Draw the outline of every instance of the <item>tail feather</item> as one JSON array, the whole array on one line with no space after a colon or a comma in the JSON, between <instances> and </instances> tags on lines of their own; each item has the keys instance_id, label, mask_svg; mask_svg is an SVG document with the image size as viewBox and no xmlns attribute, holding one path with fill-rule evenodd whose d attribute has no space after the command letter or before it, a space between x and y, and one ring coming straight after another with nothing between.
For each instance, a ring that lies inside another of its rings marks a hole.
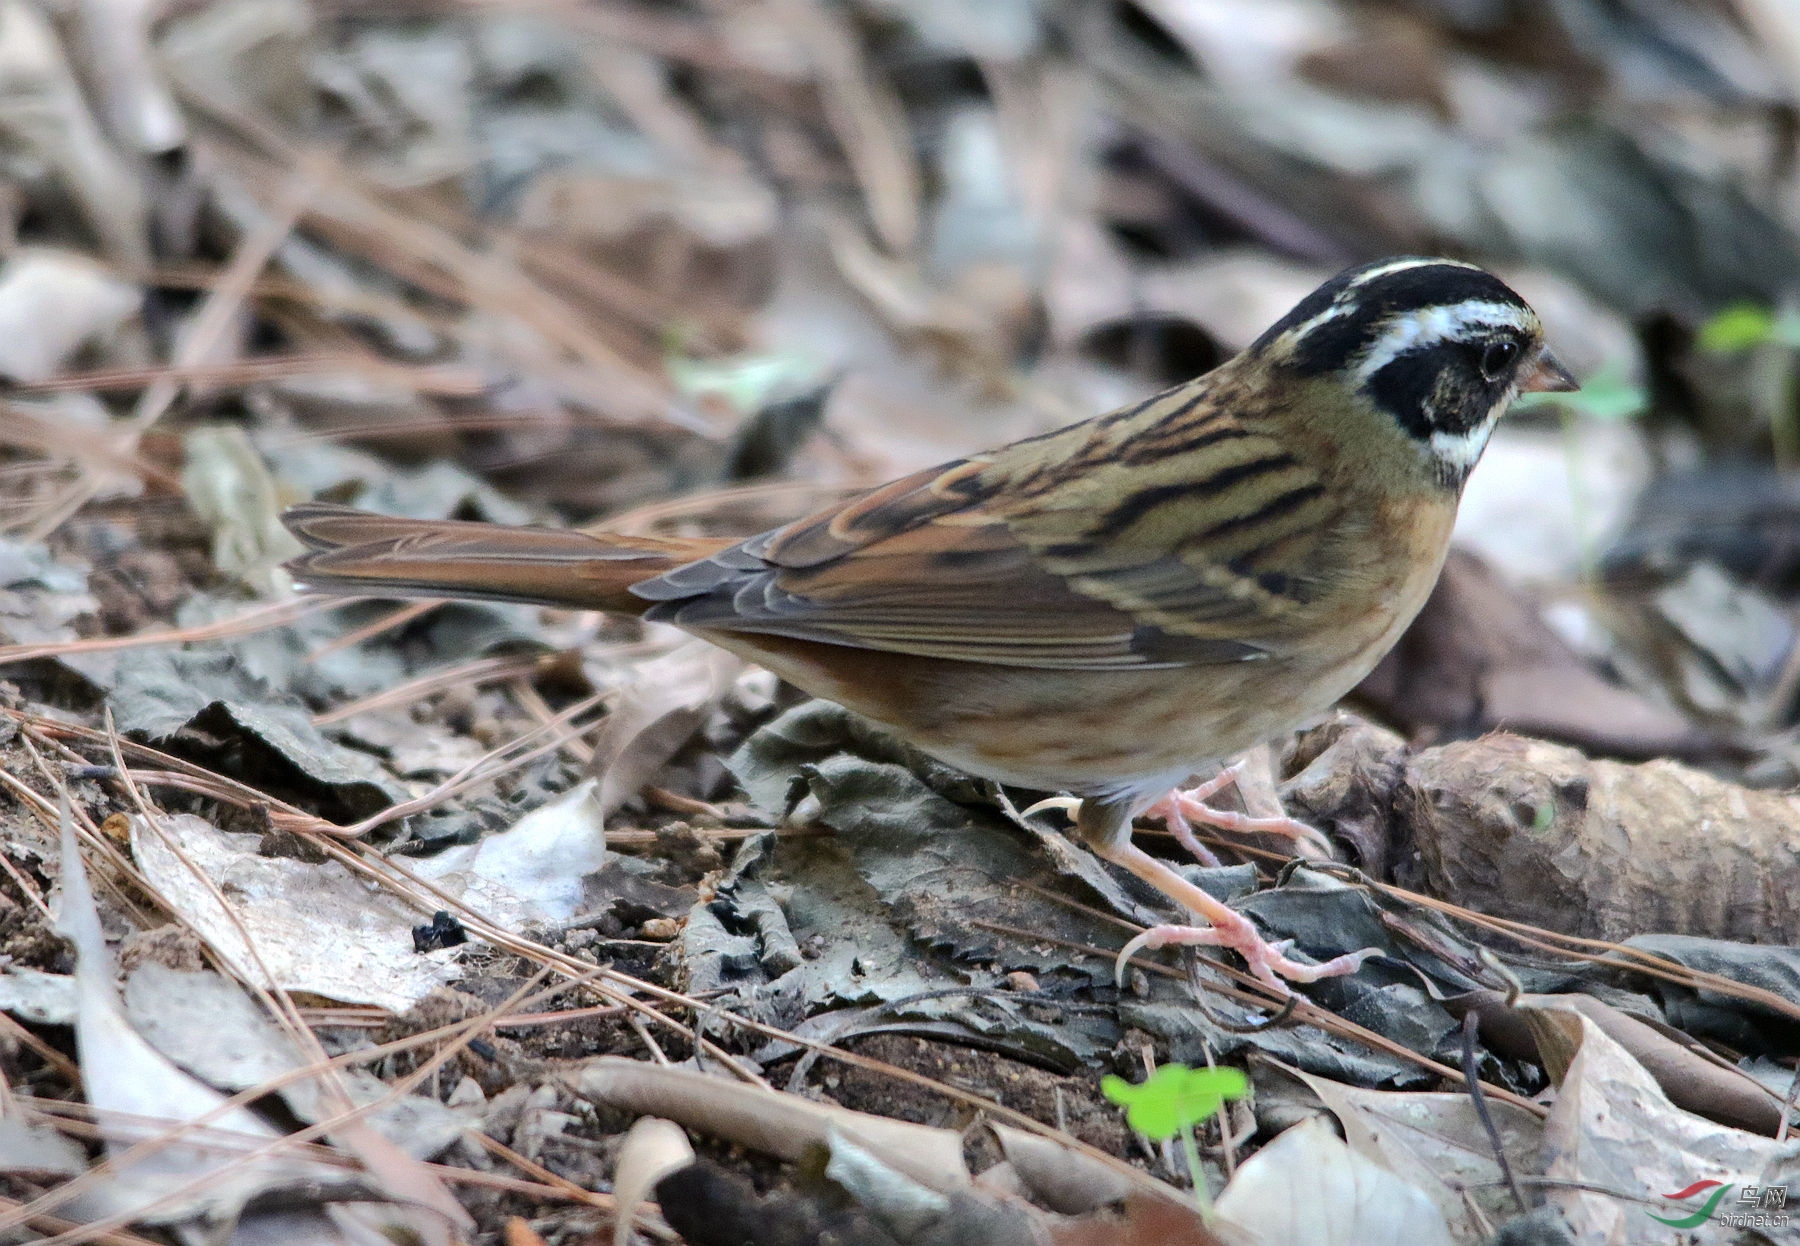
<instances>
[{"instance_id":1,"label":"tail feather","mask_svg":"<svg viewBox=\"0 0 1800 1246\"><path fill-rule=\"evenodd\" d=\"M285 525L310 550L285 566L306 591L404 597L445 597L516 602L639 615L651 604L630 593L632 585L718 551L731 542L720 540L637 536L456 521L403 519L322 503L308 503L288 509L282 517Z\"/></svg>"}]
</instances>

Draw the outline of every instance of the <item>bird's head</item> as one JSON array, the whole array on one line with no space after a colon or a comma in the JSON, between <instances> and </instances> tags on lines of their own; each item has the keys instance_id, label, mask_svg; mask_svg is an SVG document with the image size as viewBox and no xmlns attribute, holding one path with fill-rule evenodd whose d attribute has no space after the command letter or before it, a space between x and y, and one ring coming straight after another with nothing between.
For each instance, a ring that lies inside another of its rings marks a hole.
<instances>
[{"instance_id":1,"label":"bird's head","mask_svg":"<svg viewBox=\"0 0 1800 1246\"><path fill-rule=\"evenodd\" d=\"M1388 259L1346 270L1315 290L1259 338L1245 355L1277 373L1338 384L1401 430L1415 446L1434 480L1458 490L1483 452L1495 421L1521 392L1574 390L1578 385L1546 347L1540 320L1529 305L1497 277L1475 266L1444 259L1405 257Z\"/></svg>"}]
</instances>

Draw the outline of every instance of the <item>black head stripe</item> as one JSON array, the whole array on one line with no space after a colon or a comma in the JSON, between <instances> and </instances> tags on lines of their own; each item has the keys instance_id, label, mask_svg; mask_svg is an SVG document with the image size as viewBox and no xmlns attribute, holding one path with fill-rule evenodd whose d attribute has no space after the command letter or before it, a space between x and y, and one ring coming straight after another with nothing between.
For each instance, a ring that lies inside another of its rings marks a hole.
<instances>
[{"instance_id":1,"label":"black head stripe","mask_svg":"<svg viewBox=\"0 0 1800 1246\"><path fill-rule=\"evenodd\" d=\"M1310 328L1294 344L1291 365L1305 376L1341 369L1375 341L1393 317L1435 306L1446 306L1468 301L1487 301L1527 307L1521 298L1496 277L1480 269L1442 261L1420 263L1386 272L1379 271L1401 262L1391 258L1341 272L1312 293L1258 339L1251 350L1258 350L1337 306L1340 312Z\"/></svg>"}]
</instances>

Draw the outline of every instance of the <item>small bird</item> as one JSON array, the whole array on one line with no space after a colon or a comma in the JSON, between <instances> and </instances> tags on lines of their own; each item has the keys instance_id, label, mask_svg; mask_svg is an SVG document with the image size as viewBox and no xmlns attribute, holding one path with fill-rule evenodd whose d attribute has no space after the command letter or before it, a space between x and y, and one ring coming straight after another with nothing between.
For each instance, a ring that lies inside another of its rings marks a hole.
<instances>
[{"instance_id":1,"label":"small bird","mask_svg":"<svg viewBox=\"0 0 1800 1246\"><path fill-rule=\"evenodd\" d=\"M1286 819L1247 819L1203 804L1234 772L1185 792L1178 786L1206 763L1226 760L1317 717L1368 674L1424 604L1445 558L1460 493L1497 420L1520 391L1571 391L1577 384L1546 348L1538 316L1496 276L1461 261L1403 256L1349 269L1320 286L1241 353L1203 376L1108 414L913 474L745 540L643 536L391 518L318 502L289 509L284 522L312 550L287 565L308 591L486 599L615 612L679 626L889 728L928 754L983 778L1077 797L1076 832L1097 854L1147 881L1208 924L1153 926L1125 949L1194 943L1233 948L1271 989L1356 970L1371 949L1308 965L1130 839L1135 817L1154 812L1193 851L1192 820L1236 829L1307 831Z\"/></svg>"}]
</instances>

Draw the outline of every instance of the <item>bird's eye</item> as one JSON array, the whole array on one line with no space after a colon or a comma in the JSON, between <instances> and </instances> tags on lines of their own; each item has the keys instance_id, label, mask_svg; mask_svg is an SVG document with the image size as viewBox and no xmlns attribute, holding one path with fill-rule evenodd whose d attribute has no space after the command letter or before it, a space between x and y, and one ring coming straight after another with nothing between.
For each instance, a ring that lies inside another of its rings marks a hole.
<instances>
[{"instance_id":1,"label":"bird's eye","mask_svg":"<svg viewBox=\"0 0 1800 1246\"><path fill-rule=\"evenodd\" d=\"M1509 339L1501 339L1488 344L1484 350L1479 365L1484 378L1490 382L1497 381L1510 367L1519 353L1518 343Z\"/></svg>"}]
</instances>

